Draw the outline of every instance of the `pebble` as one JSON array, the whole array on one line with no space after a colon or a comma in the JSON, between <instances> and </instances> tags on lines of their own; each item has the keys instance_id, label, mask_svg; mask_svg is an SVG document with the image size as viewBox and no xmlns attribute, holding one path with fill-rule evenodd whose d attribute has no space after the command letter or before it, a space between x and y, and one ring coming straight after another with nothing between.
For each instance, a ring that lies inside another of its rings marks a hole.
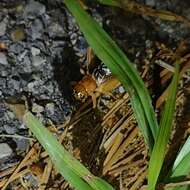
<instances>
[{"instance_id":1,"label":"pebble","mask_svg":"<svg viewBox=\"0 0 190 190\"><path fill-rule=\"evenodd\" d=\"M15 138L14 141L16 142L17 148L19 151L25 151L29 145L29 141L27 139L23 139Z\"/></svg>"},{"instance_id":2,"label":"pebble","mask_svg":"<svg viewBox=\"0 0 190 190\"><path fill-rule=\"evenodd\" d=\"M45 63L47 61L45 59L39 56L34 56L32 60L33 60L33 65L36 67L38 67Z\"/></svg>"},{"instance_id":3,"label":"pebble","mask_svg":"<svg viewBox=\"0 0 190 190\"><path fill-rule=\"evenodd\" d=\"M32 110L32 112L37 113L42 113L44 111L44 107L39 105L35 103L33 103Z\"/></svg>"},{"instance_id":4,"label":"pebble","mask_svg":"<svg viewBox=\"0 0 190 190\"><path fill-rule=\"evenodd\" d=\"M44 31L44 27L42 21L39 19L37 19L32 23L31 28L31 32L30 30L31 34L32 40L41 39L42 39L43 31Z\"/></svg>"},{"instance_id":5,"label":"pebble","mask_svg":"<svg viewBox=\"0 0 190 190\"><path fill-rule=\"evenodd\" d=\"M40 49L33 47L32 46L31 51L32 55L35 56L39 55L40 53Z\"/></svg>"},{"instance_id":6,"label":"pebble","mask_svg":"<svg viewBox=\"0 0 190 190\"><path fill-rule=\"evenodd\" d=\"M5 23L6 19L5 21L6 17L1 23L0 21L0 36L1 36L5 35L6 31L6 26L7 28L6 21Z\"/></svg>"},{"instance_id":7,"label":"pebble","mask_svg":"<svg viewBox=\"0 0 190 190\"><path fill-rule=\"evenodd\" d=\"M55 22L53 23L48 27L48 31L49 37L54 38L56 37L63 38L67 36L66 32L65 32L63 27L57 23Z\"/></svg>"},{"instance_id":8,"label":"pebble","mask_svg":"<svg viewBox=\"0 0 190 190\"><path fill-rule=\"evenodd\" d=\"M4 65L8 65L8 63L7 58L5 54L0 52L0 64Z\"/></svg>"},{"instance_id":9,"label":"pebble","mask_svg":"<svg viewBox=\"0 0 190 190\"><path fill-rule=\"evenodd\" d=\"M24 18L34 19L35 18L40 15L44 14L46 10L45 6L42 4L36 1L32 0L30 0L28 4L26 5L23 16L24 16Z\"/></svg>"},{"instance_id":10,"label":"pebble","mask_svg":"<svg viewBox=\"0 0 190 190\"><path fill-rule=\"evenodd\" d=\"M10 88L11 86L13 90L14 88L14 92L15 91L19 92L21 90L20 86L21 84L19 80L12 79L8 81L7 80L7 84Z\"/></svg>"},{"instance_id":11,"label":"pebble","mask_svg":"<svg viewBox=\"0 0 190 190\"><path fill-rule=\"evenodd\" d=\"M47 113L51 115L52 114L54 114L55 110L55 105L53 103L49 103L47 104L46 104L45 108L47 112Z\"/></svg>"},{"instance_id":12,"label":"pebble","mask_svg":"<svg viewBox=\"0 0 190 190\"><path fill-rule=\"evenodd\" d=\"M118 91L120 92L118 93L122 93L126 92L123 86L119 86Z\"/></svg>"},{"instance_id":13,"label":"pebble","mask_svg":"<svg viewBox=\"0 0 190 190\"><path fill-rule=\"evenodd\" d=\"M24 58L27 54L27 50L26 50L21 53L23 54L18 55L18 58L19 62L23 61Z\"/></svg>"},{"instance_id":14,"label":"pebble","mask_svg":"<svg viewBox=\"0 0 190 190\"><path fill-rule=\"evenodd\" d=\"M7 158L11 156L13 152L9 145L6 143L0 143L0 161L5 161L3 160L9 159Z\"/></svg>"},{"instance_id":15,"label":"pebble","mask_svg":"<svg viewBox=\"0 0 190 190\"><path fill-rule=\"evenodd\" d=\"M31 73L33 71L33 67L31 63L31 61L29 57L30 56L25 56L23 60L20 64L20 71L18 72L22 73L26 73L24 74Z\"/></svg>"},{"instance_id":16,"label":"pebble","mask_svg":"<svg viewBox=\"0 0 190 190\"><path fill-rule=\"evenodd\" d=\"M17 55L18 53L18 55L22 54L22 53L25 49L24 45L19 43L14 43L12 44L11 44L9 48L9 52L10 52Z\"/></svg>"},{"instance_id":17,"label":"pebble","mask_svg":"<svg viewBox=\"0 0 190 190\"><path fill-rule=\"evenodd\" d=\"M9 124L4 124L4 126L3 127L6 133L12 135L18 132L18 130L14 125L14 123L7 123ZM14 121L14 120L13 119L13 121Z\"/></svg>"},{"instance_id":18,"label":"pebble","mask_svg":"<svg viewBox=\"0 0 190 190\"><path fill-rule=\"evenodd\" d=\"M11 33L11 37L14 42L20 41L24 40L26 36L25 37L25 33L23 28L18 28L16 29Z\"/></svg>"}]
</instances>

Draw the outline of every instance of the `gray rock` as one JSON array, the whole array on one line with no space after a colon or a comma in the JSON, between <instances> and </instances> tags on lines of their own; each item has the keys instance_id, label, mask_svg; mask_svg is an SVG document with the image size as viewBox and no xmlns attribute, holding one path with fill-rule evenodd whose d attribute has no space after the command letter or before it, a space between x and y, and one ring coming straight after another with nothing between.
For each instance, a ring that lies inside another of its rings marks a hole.
<instances>
[{"instance_id":1,"label":"gray rock","mask_svg":"<svg viewBox=\"0 0 190 190\"><path fill-rule=\"evenodd\" d=\"M19 80L18 80L11 79L7 81L7 84L9 87L10 88L13 90L13 88L15 92L19 92L20 90L20 86L21 84Z\"/></svg>"},{"instance_id":2,"label":"gray rock","mask_svg":"<svg viewBox=\"0 0 190 190\"><path fill-rule=\"evenodd\" d=\"M58 102L53 103L49 103L46 105L44 114L46 115L46 118L50 118L52 122L56 124L57 123L62 123L65 119L68 111L68 114L71 113L71 107L69 107L63 99L61 101L61 96L58 101ZM62 110L62 106L64 106L64 113L60 110Z\"/></svg>"},{"instance_id":3,"label":"gray rock","mask_svg":"<svg viewBox=\"0 0 190 190\"><path fill-rule=\"evenodd\" d=\"M33 82L28 83L27 87L29 92L33 92L33 94L38 94L38 90L42 88L43 88L44 81L43 83L43 81L39 79L40 80L31 81Z\"/></svg>"},{"instance_id":4,"label":"gray rock","mask_svg":"<svg viewBox=\"0 0 190 190\"><path fill-rule=\"evenodd\" d=\"M4 70L1 70L0 72L0 76L4 77L8 76L8 71Z\"/></svg>"},{"instance_id":5,"label":"gray rock","mask_svg":"<svg viewBox=\"0 0 190 190\"><path fill-rule=\"evenodd\" d=\"M67 36L66 32L65 32L63 27L57 23L55 22L53 22L48 28L48 33L51 38L60 37L66 37Z\"/></svg>"},{"instance_id":6,"label":"gray rock","mask_svg":"<svg viewBox=\"0 0 190 190\"><path fill-rule=\"evenodd\" d=\"M38 67L45 63L47 61L45 59L39 56L34 56L32 60L33 60L33 65L36 67Z\"/></svg>"},{"instance_id":7,"label":"gray rock","mask_svg":"<svg viewBox=\"0 0 190 190\"><path fill-rule=\"evenodd\" d=\"M37 19L32 23L31 28L31 36L33 40L40 39L41 39L42 35L43 35L44 29L42 21L39 19Z\"/></svg>"},{"instance_id":8,"label":"gray rock","mask_svg":"<svg viewBox=\"0 0 190 190\"><path fill-rule=\"evenodd\" d=\"M23 54L21 53L25 50L25 46L24 48L23 43L22 44L20 43L15 43L11 44L9 48L9 52L11 52L15 54L20 54L18 55Z\"/></svg>"},{"instance_id":9,"label":"gray rock","mask_svg":"<svg viewBox=\"0 0 190 190\"><path fill-rule=\"evenodd\" d=\"M19 72L19 73L26 74L32 73L33 69L33 66L29 57L27 56L25 56L23 60L20 64L17 69Z\"/></svg>"},{"instance_id":10,"label":"gray rock","mask_svg":"<svg viewBox=\"0 0 190 190\"><path fill-rule=\"evenodd\" d=\"M33 47L32 46L31 51L32 55L35 56L39 55L40 53L40 49Z\"/></svg>"},{"instance_id":11,"label":"gray rock","mask_svg":"<svg viewBox=\"0 0 190 190\"><path fill-rule=\"evenodd\" d=\"M15 138L14 141L15 141L17 146L17 150L21 151L25 151L27 148L29 144L29 141L26 139L21 139Z\"/></svg>"},{"instance_id":12,"label":"gray rock","mask_svg":"<svg viewBox=\"0 0 190 190\"><path fill-rule=\"evenodd\" d=\"M5 161L3 160L9 159L7 158L11 156L13 152L9 145L6 143L0 143L0 161Z\"/></svg>"},{"instance_id":13,"label":"gray rock","mask_svg":"<svg viewBox=\"0 0 190 190\"><path fill-rule=\"evenodd\" d=\"M11 33L11 37L14 42L16 42L24 40L26 36L25 33L24 28L21 27L19 28L14 29Z\"/></svg>"},{"instance_id":14,"label":"gray rock","mask_svg":"<svg viewBox=\"0 0 190 190\"><path fill-rule=\"evenodd\" d=\"M123 93L126 92L123 86L120 86L118 89L119 93Z\"/></svg>"},{"instance_id":15,"label":"gray rock","mask_svg":"<svg viewBox=\"0 0 190 190\"><path fill-rule=\"evenodd\" d=\"M44 5L36 1L32 0L30 0L30 2L26 5L23 16L24 16L24 18L34 19L35 18L38 16L43 14L43 12L44 14L46 10Z\"/></svg>"},{"instance_id":16,"label":"gray rock","mask_svg":"<svg viewBox=\"0 0 190 190\"><path fill-rule=\"evenodd\" d=\"M55 113L55 107L54 103L50 103L46 104L46 105L45 109L49 115L51 115Z\"/></svg>"},{"instance_id":17,"label":"gray rock","mask_svg":"<svg viewBox=\"0 0 190 190\"><path fill-rule=\"evenodd\" d=\"M14 123L8 123L10 124L5 124L3 127L7 134L8 134L12 135L18 132L18 128L17 130L16 126L14 126Z\"/></svg>"},{"instance_id":18,"label":"gray rock","mask_svg":"<svg viewBox=\"0 0 190 190\"><path fill-rule=\"evenodd\" d=\"M8 65L8 63L7 58L5 54L0 52L0 64L4 65Z\"/></svg>"},{"instance_id":19,"label":"gray rock","mask_svg":"<svg viewBox=\"0 0 190 190\"><path fill-rule=\"evenodd\" d=\"M6 93L6 78L2 77L0 77L0 88L3 94ZM1 111L1 110L0 109L0 111Z\"/></svg>"},{"instance_id":20,"label":"gray rock","mask_svg":"<svg viewBox=\"0 0 190 190\"><path fill-rule=\"evenodd\" d=\"M12 121L15 117L15 114L11 111L7 111L8 118L9 117Z\"/></svg>"},{"instance_id":21,"label":"gray rock","mask_svg":"<svg viewBox=\"0 0 190 190\"><path fill-rule=\"evenodd\" d=\"M37 113L42 113L44 111L44 107L39 105L35 103L32 105L32 112Z\"/></svg>"},{"instance_id":22,"label":"gray rock","mask_svg":"<svg viewBox=\"0 0 190 190\"><path fill-rule=\"evenodd\" d=\"M6 31L6 26L7 28L6 19L7 21L6 17L1 23L0 21L0 36L1 36L5 35Z\"/></svg>"},{"instance_id":23,"label":"gray rock","mask_svg":"<svg viewBox=\"0 0 190 190\"><path fill-rule=\"evenodd\" d=\"M27 51L26 49L25 51L21 52L23 53L17 56L19 62L23 61L24 58L28 52Z\"/></svg>"}]
</instances>

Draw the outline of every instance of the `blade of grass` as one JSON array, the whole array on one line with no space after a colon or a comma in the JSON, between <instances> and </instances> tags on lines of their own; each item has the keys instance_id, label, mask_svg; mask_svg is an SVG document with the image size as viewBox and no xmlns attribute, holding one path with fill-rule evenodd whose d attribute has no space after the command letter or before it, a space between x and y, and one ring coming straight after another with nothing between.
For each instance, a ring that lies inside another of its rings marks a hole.
<instances>
[{"instance_id":1,"label":"blade of grass","mask_svg":"<svg viewBox=\"0 0 190 190\"><path fill-rule=\"evenodd\" d=\"M89 169L86 168L68 152L65 149L48 130L29 112L27 112L24 116L24 121L25 123L30 129L36 137L40 143L48 153L57 169L70 184L74 187L79 190L113 190L113 188L106 182L96 177L87 170Z\"/></svg>"},{"instance_id":2,"label":"blade of grass","mask_svg":"<svg viewBox=\"0 0 190 190\"><path fill-rule=\"evenodd\" d=\"M189 174L190 168L190 152L188 152L182 159L180 162L175 168L172 172L171 176L167 180L168 182L168 180L173 182L177 182L185 180L186 176ZM186 190L190 189L190 188L189 184L188 186L183 186L171 188L168 189L170 190Z\"/></svg>"},{"instance_id":3,"label":"blade of grass","mask_svg":"<svg viewBox=\"0 0 190 190\"><path fill-rule=\"evenodd\" d=\"M190 137L188 137L186 141L180 151L179 154L178 154L173 166L172 171L176 170L175 169L180 163L185 156L190 153Z\"/></svg>"},{"instance_id":4,"label":"blade of grass","mask_svg":"<svg viewBox=\"0 0 190 190\"><path fill-rule=\"evenodd\" d=\"M166 181L178 182L179 180L181 181L185 180L186 176L189 174L190 168L190 161L189 163L190 157L190 137L188 137L188 138L178 154L176 159L174 163L171 171L169 175L170 175L167 179ZM169 190L185 190L190 189L190 187L188 186L181 186L183 187L179 187L169 188Z\"/></svg>"},{"instance_id":5,"label":"blade of grass","mask_svg":"<svg viewBox=\"0 0 190 190\"><path fill-rule=\"evenodd\" d=\"M92 19L82 8L76 0L65 0L64 2L67 7L74 16L79 25L81 30L90 46L91 46L96 54L108 67L112 72L112 74L116 76L128 91L130 95L133 107L134 110L138 110L138 116L136 111L134 112L138 123L144 135L146 132L147 134L143 136L145 137L150 149L153 145L152 141L153 142L156 137L158 129L158 125L155 116L148 91L145 86L137 71L132 64L125 55L116 44L104 30L99 26L97 22ZM147 131L143 131L146 127Z\"/></svg>"},{"instance_id":6,"label":"blade of grass","mask_svg":"<svg viewBox=\"0 0 190 190\"><path fill-rule=\"evenodd\" d=\"M173 117L175 109L175 102L176 98L177 88L179 77L179 64L180 63L176 62L175 72L170 86L168 98L167 98L164 110L161 118L159 131L156 140L150 159L148 173L148 190L155 190L156 185L161 169L164 160L167 144L168 143L171 132L172 126Z\"/></svg>"}]
</instances>

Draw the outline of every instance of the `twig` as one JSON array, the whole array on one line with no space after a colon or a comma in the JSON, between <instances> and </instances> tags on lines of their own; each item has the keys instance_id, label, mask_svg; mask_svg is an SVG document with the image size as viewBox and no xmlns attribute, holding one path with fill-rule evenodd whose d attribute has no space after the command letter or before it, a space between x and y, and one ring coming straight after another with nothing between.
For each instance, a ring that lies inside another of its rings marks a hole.
<instances>
[{"instance_id":1,"label":"twig","mask_svg":"<svg viewBox=\"0 0 190 190\"><path fill-rule=\"evenodd\" d=\"M15 135L1 134L0 137L4 137L13 138L23 139L35 141L37 139L31 138L33 137L28 137L20 135L14 134Z\"/></svg>"}]
</instances>

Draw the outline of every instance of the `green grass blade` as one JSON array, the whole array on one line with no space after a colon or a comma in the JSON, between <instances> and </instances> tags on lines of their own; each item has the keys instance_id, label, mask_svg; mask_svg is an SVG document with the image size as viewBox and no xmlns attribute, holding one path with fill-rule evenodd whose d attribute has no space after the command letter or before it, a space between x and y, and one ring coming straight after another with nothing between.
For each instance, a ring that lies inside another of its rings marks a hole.
<instances>
[{"instance_id":1,"label":"green grass blade","mask_svg":"<svg viewBox=\"0 0 190 190\"><path fill-rule=\"evenodd\" d=\"M175 169L180 163L185 156L189 153L190 153L190 137L188 137L185 143L181 149L179 153L180 154L178 154L173 166L172 171L176 170Z\"/></svg>"},{"instance_id":2,"label":"green grass blade","mask_svg":"<svg viewBox=\"0 0 190 190\"><path fill-rule=\"evenodd\" d=\"M182 159L175 168L172 172L171 177L170 175L169 180L172 180L172 182L176 182L183 181L190 172L190 152L188 152ZM170 190L186 190L190 188L190 186L186 187L188 186L184 186L180 187L170 188Z\"/></svg>"},{"instance_id":3,"label":"green grass blade","mask_svg":"<svg viewBox=\"0 0 190 190\"><path fill-rule=\"evenodd\" d=\"M94 176L90 172L87 168L86 168L68 152L64 149L64 148L57 140L30 112L27 112L24 116L24 121L29 128L36 137L40 143L48 153L57 169L70 184L74 187L79 190L113 190L113 188L108 183L104 181L101 183L96 179L100 179Z\"/></svg>"},{"instance_id":4,"label":"green grass blade","mask_svg":"<svg viewBox=\"0 0 190 190\"><path fill-rule=\"evenodd\" d=\"M173 165L171 173L169 179L166 180L168 181L172 180L172 182L174 182L183 181L190 172L190 141L190 137L188 137L188 138L178 154L176 159ZM181 187L169 188L169 190L185 190L190 189L190 186L179 186Z\"/></svg>"},{"instance_id":5,"label":"green grass blade","mask_svg":"<svg viewBox=\"0 0 190 190\"><path fill-rule=\"evenodd\" d=\"M148 128L148 133L145 138L149 137L149 139L146 139L146 142L153 142L150 139L156 138L157 133L158 129L158 125L155 116L152 106L150 97L148 91L145 86L137 71L132 64L125 55L116 44L104 30L100 27L98 23L91 18L82 8L76 0L65 0L64 2L69 10L74 16L80 27L80 28L89 44L93 49L96 54L108 67L112 72L121 82L130 94L132 102L138 100L138 109L140 105L139 113L140 112L136 118L141 129ZM132 103L133 106L137 106L137 103ZM134 110L137 107L133 107ZM145 126L140 126L142 124Z\"/></svg>"},{"instance_id":6,"label":"green grass blade","mask_svg":"<svg viewBox=\"0 0 190 190\"><path fill-rule=\"evenodd\" d=\"M161 169L164 160L167 144L168 143L171 132L172 126L173 117L175 108L175 103L177 90L177 86L179 78L179 65L177 62L175 71L174 76L171 83L168 96L162 116L160 123L160 127L152 153L150 159L148 173L148 190L155 190L156 185Z\"/></svg>"},{"instance_id":7,"label":"green grass blade","mask_svg":"<svg viewBox=\"0 0 190 190\"><path fill-rule=\"evenodd\" d=\"M145 114L142 106L140 101L138 97L138 95L131 95L131 103L135 117L138 122L139 128L140 128L142 133L144 137L145 142L148 146L151 152L152 148L153 150L154 140L149 128L147 127L147 123ZM123 83L124 85L124 82ZM142 115L143 114L145 115Z\"/></svg>"}]
</instances>

